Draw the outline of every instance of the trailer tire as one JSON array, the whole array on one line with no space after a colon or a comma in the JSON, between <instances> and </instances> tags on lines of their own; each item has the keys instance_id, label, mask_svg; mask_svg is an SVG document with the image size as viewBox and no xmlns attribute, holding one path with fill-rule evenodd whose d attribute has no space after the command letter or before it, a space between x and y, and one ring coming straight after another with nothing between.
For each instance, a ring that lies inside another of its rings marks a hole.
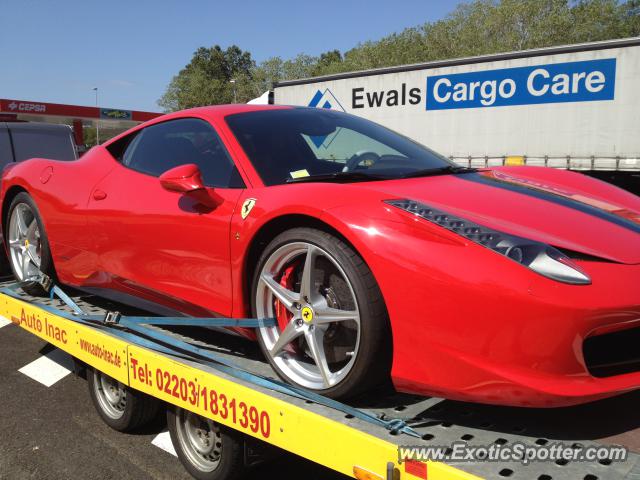
<instances>
[{"instance_id":1,"label":"trailer tire","mask_svg":"<svg viewBox=\"0 0 640 480\"><path fill-rule=\"evenodd\" d=\"M187 471L197 480L234 480L242 477L247 468L244 457L244 439L241 433L218 424L210 420L178 407L171 406L167 410L167 422L172 442L179 459Z\"/></svg>"},{"instance_id":2,"label":"trailer tire","mask_svg":"<svg viewBox=\"0 0 640 480\"><path fill-rule=\"evenodd\" d=\"M158 400L143 393L132 389L95 369L90 368L86 371L90 396L95 408L104 422L113 429L122 432L128 432L144 426L156 417L159 411L160 404Z\"/></svg>"}]
</instances>

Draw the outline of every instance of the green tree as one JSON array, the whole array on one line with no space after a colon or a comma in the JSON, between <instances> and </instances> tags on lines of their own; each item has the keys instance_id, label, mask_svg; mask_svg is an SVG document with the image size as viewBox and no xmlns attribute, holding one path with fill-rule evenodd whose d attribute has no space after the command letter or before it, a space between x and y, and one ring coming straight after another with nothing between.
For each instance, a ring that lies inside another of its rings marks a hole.
<instances>
[{"instance_id":1,"label":"green tree","mask_svg":"<svg viewBox=\"0 0 640 480\"><path fill-rule=\"evenodd\" d=\"M635 36L640 35L640 0L630 0L620 3L616 0L478 0L458 5L455 10L442 20L407 29L375 41L367 41L346 52L342 60L333 62L323 67L323 73L335 73L477 55L566 44Z\"/></svg>"},{"instance_id":2,"label":"green tree","mask_svg":"<svg viewBox=\"0 0 640 480\"><path fill-rule=\"evenodd\" d=\"M196 51L190 63L172 80L159 104L169 111L199 105L233 102L233 87L238 101L243 102L260 95L278 81L400 65L534 48L635 36L640 35L640 0L629 0L622 2L615 0L476 0L459 4L445 19L409 28L374 41L366 41L343 53L337 50L329 50L318 57L301 54L287 60L277 57L270 58L255 66L250 54L233 45L224 51L218 46L209 49L201 48ZM228 83L235 78L235 84Z\"/></svg>"},{"instance_id":3,"label":"green tree","mask_svg":"<svg viewBox=\"0 0 640 480\"><path fill-rule=\"evenodd\" d=\"M271 89L273 84L281 80L303 78L310 77L318 74L316 69L319 59L315 57L303 54L300 54L294 58L289 60L283 60L279 57L272 57L263 62L253 70L253 78L255 97L261 94L265 91Z\"/></svg>"},{"instance_id":4,"label":"green tree","mask_svg":"<svg viewBox=\"0 0 640 480\"><path fill-rule=\"evenodd\" d=\"M83 128L83 142L85 146L90 147L97 145L97 132L95 126L88 126ZM126 129L115 129L111 127L106 127L103 121L99 133L99 139L101 144L121 133Z\"/></svg>"},{"instance_id":5,"label":"green tree","mask_svg":"<svg viewBox=\"0 0 640 480\"><path fill-rule=\"evenodd\" d=\"M620 6L620 9L623 20L623 36L627 37L640 36L640 0L630 0Z\"/></svg>"},{"instance_id":6,"label":"green tree","mask_svg":"<svg viewBox=\"0 0 640 480\"><path fill-rule=\"evenodd\" d=\"M283 68L284 62L280 57L272 57L262 62L254 69L253 76L255 87L255 96L259 95L265 91L271 89L273 84L284 78L284 70Z\"/></svg>"},{"instance_id":7,"label":"green tree","mask_svg":"<svg viewBox=\"0 0 640 480\"><path fill-rule=\"evenodd\" d=\"M167 111L171 111L206 105L240 102L245 102L251 98L253 94L252 78L255 64L249 52L245 52L235 45L223 50L219 45L209 48L201 47L196 50L189 64L184 67L172 80L158 103L162 107Z\"/></svg>"},{"instance_id":8,"label":"green tree","mask_svg":"<svg viewBox=\"0 0 640 480\"><path fill-rule=\"evenodd\" d=\"M313 70L318 61L317 57L310 56L305 54L299 54L293 59L284 61L282 73L283 79L304 78L313 76Z\"/></svg>"},{"instance_id":9,"label":"green tree","mask_svg":"<svg viewBox=\"0 0 640 480\"><path fill-rule=\"evenodd\" d=\"M314 76L332 73L335 69L343 60L342 55L340 51L336 49L322 53L313 66L310 73Z\"/></svg>"}]
</instances>

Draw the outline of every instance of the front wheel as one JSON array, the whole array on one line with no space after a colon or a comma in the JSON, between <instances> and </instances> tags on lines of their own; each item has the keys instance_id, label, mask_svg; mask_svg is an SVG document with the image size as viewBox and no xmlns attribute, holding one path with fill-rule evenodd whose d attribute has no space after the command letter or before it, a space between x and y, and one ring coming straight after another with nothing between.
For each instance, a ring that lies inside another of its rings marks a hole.
<instances>
[{"instance_id":1,"label":"front wheel","mask_svg":"<svg viewBox=\"0 0 640 480\"><path fill-rule=\"evenodd\" d=\"M117 431L126 432L134 430L145 425L155 418L158 413L160 405L159 401L141 392L131 389L114 379L95 369L91 368L87 370L87 377L90 396L95 407L101 417L106 424Z\"/></svg>"},{"instance_id":2,"label":"front wheel","mask_svg":"<svg viewBox=\"0 0 640 480\"><path fill-rule=\"evenodd\" d=\"M294 228L279 235L264 249L253 279L253 313L258 318L277 318L277 326L259 328L258 339L264 353L279 376L293 384L333 398L349 398L388 380L392 352L390 330L385 306L380 291L372 273L359 255L342 240L326 232L309 228Z\"/></svg>"}]
</instances>

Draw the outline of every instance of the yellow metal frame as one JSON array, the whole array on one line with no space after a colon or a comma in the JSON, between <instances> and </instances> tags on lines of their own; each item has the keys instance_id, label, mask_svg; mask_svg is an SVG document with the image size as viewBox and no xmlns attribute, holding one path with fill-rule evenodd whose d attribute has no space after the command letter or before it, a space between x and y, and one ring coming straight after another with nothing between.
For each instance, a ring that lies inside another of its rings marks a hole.
<instances>
[{"instance_id":1,"label":"yellow metal frame","mask_svg":"<svg viewBox=\"0 0 640 480\"><path fill-rule=\"evenodd\" d=\"M0 313L24 329L126 385L169 403L186 409L349 476L354 476L354 465L385 479L387 462L393 462L400 473L400 480L420 478L404 471L404 466L398 463L397 444L376 437L283 400L228 379L181 362L172 358L126 342L109 334L50 313L40 307L0 293ZM443 463L427 462L428 480L472 480L480 478Z\"/></svg>"}]
</instances>

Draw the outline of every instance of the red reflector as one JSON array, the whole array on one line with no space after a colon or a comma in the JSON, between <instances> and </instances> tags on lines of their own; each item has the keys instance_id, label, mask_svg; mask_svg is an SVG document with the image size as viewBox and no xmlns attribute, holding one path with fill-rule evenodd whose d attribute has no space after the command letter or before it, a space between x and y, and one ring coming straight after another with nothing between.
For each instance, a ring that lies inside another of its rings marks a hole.
<instances>
[{"instance_id":1,"label":"red reflector","mask_svg":"<svg viewBox=\"0 0 640 480\"><path fill-rule=\"evenodd\" d=\"M427 471L427 463L412 460L404 461L405 468L405 472L420 478L427 480L428 476Z\"/></svg>"}]
</instances>

